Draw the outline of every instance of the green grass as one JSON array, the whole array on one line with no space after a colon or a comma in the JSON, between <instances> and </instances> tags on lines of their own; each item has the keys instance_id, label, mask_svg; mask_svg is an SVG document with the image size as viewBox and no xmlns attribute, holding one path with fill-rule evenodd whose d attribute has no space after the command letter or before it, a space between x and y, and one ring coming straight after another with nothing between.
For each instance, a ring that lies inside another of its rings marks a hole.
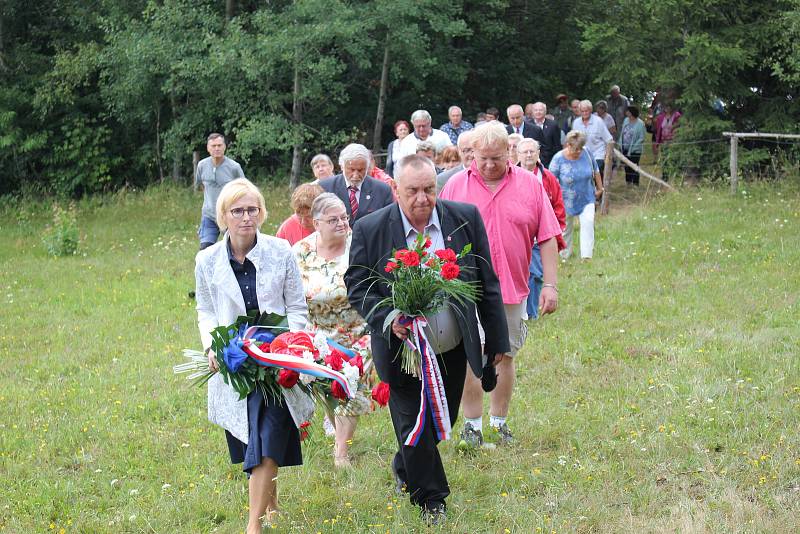
<instances>
[{"instance_id":1,"label":"green grass","mask_svg":"<svg viewBox=\"0 0 800 534\"><path fill-rule=\"evenodd\" d=\"M460 457L452 441L440 446L452 488L446 532L796 532L800 530L800 303L800 186L781 183L750 185L734 198L722 189L689 189L669 196L652 196L598 220L595 259L587 265L574 260L560 266L560 310L530 326L529 341L519 357L519 377L509 421L519 441L516 446ZM0 532L242 532L246 522L247 486L239 467L229 465L222 431L205 421L205 394L170 372L183 347L199 347L194 303L186 297L192 285L200 195L177 189L157 188L82 201L77 208L82 237L78 256L49 259L40 238L51 212L48 202L4 200L0 210ZM354 444L355 470L333 471L330 441L320 435L305 451L305 466L280 471L280 501L285 514L276 532L424 532L417 510L393 494L388 463L396 446L387 411L363 417ZM270 215L264 230L272 233L289 211L286 190L270 191Z\"/></svg>"}]
</instances>

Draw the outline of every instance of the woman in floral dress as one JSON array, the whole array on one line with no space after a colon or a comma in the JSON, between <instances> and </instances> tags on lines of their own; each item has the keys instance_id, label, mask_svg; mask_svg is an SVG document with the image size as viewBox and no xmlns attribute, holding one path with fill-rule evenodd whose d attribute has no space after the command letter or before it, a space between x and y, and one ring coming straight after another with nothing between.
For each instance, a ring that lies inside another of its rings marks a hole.
<instances>
[{"instance_id":1,"label":"woman in floral dress","mask_svg":"<svg viewBox=\"0 0 800 534\"><path fill-rule=\"evenodd\" d=\"M334 193L323 193L314 200L311 211L315 232L295 244L293 248L299 265L309 312L309 327L316 332L320 332L344 346L358 351L365 360L365 377L369 376L370 360L368 349L370 342L366 324L356 310L350 306L343 277L348 265L351 232L345 205ZM356 397L336 409L334 463L338 467L350 467L349 445L354 435L358 416L371 410L371 403L360 390Z\"/></svg>"}]
</instances>

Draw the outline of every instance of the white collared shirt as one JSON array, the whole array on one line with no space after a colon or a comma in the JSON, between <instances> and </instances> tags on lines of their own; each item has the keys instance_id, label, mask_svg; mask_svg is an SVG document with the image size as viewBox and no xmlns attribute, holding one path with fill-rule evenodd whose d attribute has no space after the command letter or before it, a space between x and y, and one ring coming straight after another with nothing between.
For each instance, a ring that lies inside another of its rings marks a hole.
<instances>
[{"instance_id":1,"label":"white collared shirt","mask_svg":"<svg viewBox=\"0 0 800 534\"><path fill-rule=\"evenodd\" d=\"M456 348L461 341L462 335L454 311L450 306L446 305L441 311L432 316L426 317L429 325L425 330L432 349L437 355ZM424 232L431 240L431 246L427 249L430 255L436 250L445 249L445 240L440 225L436 208L434 207L428 223L424 228ZM401 209L400 210L404 235L408 249L413 248L418 235L417 231L411 224Z\"/></svg>"}]
</instances>

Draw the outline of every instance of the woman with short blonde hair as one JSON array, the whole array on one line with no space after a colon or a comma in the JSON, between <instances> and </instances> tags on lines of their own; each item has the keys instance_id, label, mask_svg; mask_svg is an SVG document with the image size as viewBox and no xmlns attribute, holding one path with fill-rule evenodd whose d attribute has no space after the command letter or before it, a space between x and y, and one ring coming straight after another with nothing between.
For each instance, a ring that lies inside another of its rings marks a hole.
<instances>
[{"instance_id":1,"label":"woman with short blonde hair","mask_svg":"<svg viewBox=\"0 0 800 534\"><path fill-rule=\"evenodd\" d=\"M218 371L217 360L212 349L212 330L233 324L240 315L269 312L285 316L291 330L305 329L307 321L307 310L300 273L290 246L285 240L258 232L267 215L263 196L256 186L246 179L237 179L226 184L220 193L216 207L217 223L226 230L223 239L198 253L195 268L198 326L210 369ZM216 372L208 381L208 419L224 429L232 463L243 463L243 469L249 476L249 505L247 534L261 533L261 517L271 519L277 510L277 492L276 483L279 467L302 464L298 425L288 407L289 399L275 400L257 388L244 399Z\"/></svg>"}]
</instances>

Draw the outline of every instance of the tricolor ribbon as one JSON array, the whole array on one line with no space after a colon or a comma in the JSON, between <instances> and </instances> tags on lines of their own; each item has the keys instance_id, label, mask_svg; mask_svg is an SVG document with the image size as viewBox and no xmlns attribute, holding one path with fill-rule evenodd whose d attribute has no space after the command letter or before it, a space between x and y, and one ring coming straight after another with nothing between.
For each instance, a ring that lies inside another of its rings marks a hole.
<instances>
[{"instance_id":1,"label":"tricolor ribbon","mask_svg":"<svg viewBox=\"0 0 800 534\"><path fill-rule=\"evenodd\" d=\"M259 342L265 342L270 343L275 337L275 335L271 333L265 333L257 334L258 330L263 329L273 329L276 327L257 325L247 327L243 334L242 339L252 339ZM355 350L347 348L330 338L326 338L327 344L330 349L339 351L349 360L358 354Z\"/></svg>"},{"instance_id":2,"label":"tricolor ribbon","mask_svg":"<svg viewBox=\"0 0 800 534\"><path fill-rule=\"evenodd\" d=\"M420 354L421 387L420 394L420 409L415 424L404 443L407 446L416 446L420 438L425 426L427 410L430 409L434 431L439 441L450 439L451 427L448 405L441 373L436 356L431 347L424 330L428 323L423 317L409 317L401 315L398 320L402 325L410 327L411 335L405 341L408 347ZM416 343L412 342L410 338L414 339Z\"/></svg>"},{"instance_id":3,"label":"tricolor ribbon","mask_svg":"<svg viewBox=\"0 0 800 534\"><path fill-rule=\"evenodd\" d=\"M332 379L339 383L345 392L348 398L353 398L355 394L344 375L327 367L301 357L284 354L268 353L262 352L256 344L245 340L242 344L242 350L246 353L257 363L262 366L283 368L295 371L301 374L306 374L325 379Z\"/></svg>"}]
</instances>

